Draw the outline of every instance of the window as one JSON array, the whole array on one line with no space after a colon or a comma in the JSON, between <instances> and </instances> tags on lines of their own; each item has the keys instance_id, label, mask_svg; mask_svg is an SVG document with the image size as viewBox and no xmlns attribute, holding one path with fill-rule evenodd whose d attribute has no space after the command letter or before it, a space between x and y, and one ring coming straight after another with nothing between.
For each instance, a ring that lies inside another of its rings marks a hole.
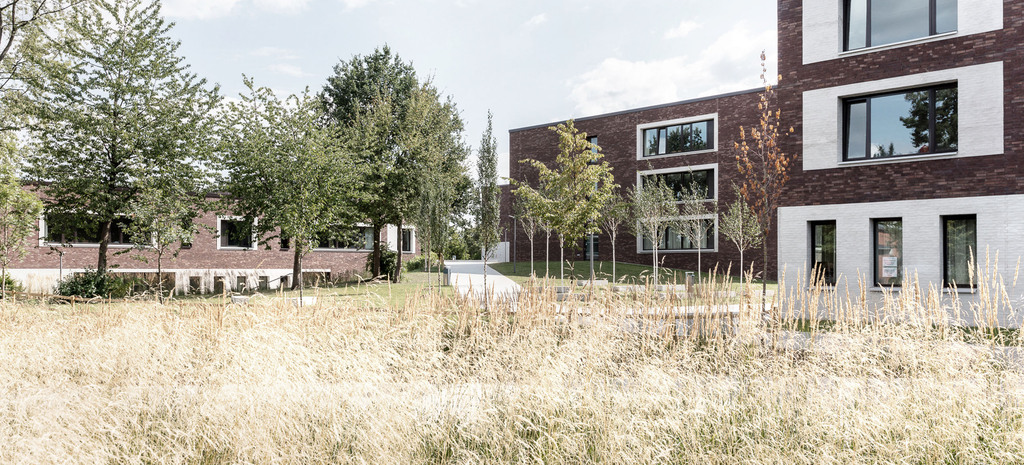
<instances>
[{"instance_id":1,"label":"window","mask_svg":"<svg viewBox=\"0 0 1024 465\"><path fill-rule=\"evenodd\" d=\"M599 149L598 142L598 137L596 136L592 136L587 138L588 141L591 145L591 151L594 153L598 153Z\"/></svg>"},{"instance_id":2,"label":"window","mask_svg":"<svg viewBox=\"0 0 1024 465\"><path fill-rule=\"evenodd\" d=\"M280 245L280 249L281 251L285 251L290 250L290 237L286 236L282 234L279 238Z\"/></svg>"},{"instance_id":3,"label":"window","mask_svg":"<svg viewBox=\"0 0 1024 465\"><path fill-rule=\"evenodd\" d=\"M831 221L810 222L811 237L812 282L835 285L836 281L836 221Z\"/></svg>"},{"instance_id":4,"label":"window","mask_svg":"<svg viewBox=\"0 0 1024 465\"><path fill-rule=\"evenodd\" d=\"M844 16L845 20L844 50L852 50L895 43L950 32L957 31L957 0L845 0Z\"/></svg>"},{"instance_id":5,"label":"window","mask_svg":"<svg viewBox=\"0 0 1024 465\"><path fill-rule=\"evenodd\" d=\"M682 200L683 197L691 192L694 187L704 191L706 200L715 198L715 177L713 168L705 170L668 172L646 175L642 178L644 183L649 182L652 178L657 177L661 179L674 193L677 200Z\"/></svg>"},{"instance_id":6,"label":"window","mask_svg":"<svg viewBox=\"0 0 1024 465\"><path fill-rule=\"evenodd\" d=\"M714 147L714 125L713 120L705 120L696 122L684 123L661 127L648 128L643 130L643 140L644 144L643 153L644 157L704 150Z\"/></svg>"},{"instance_id":7,"label":"window","mask_svg":"<svg viewBox=\"0 0 1024 465\"><path fill-rule=\"evenodd\" d=\"M240 248L247 249L252 248L254 240L252 224L242 219L219 219L219 247L224 248Z\"/></svg>"},{"instance_id":8,"label":"window","mask_svg":"<svg viewBox=\"0 0 1024 465\"><path fill-rule=\"evenodd\" d=\"M413 234L411 229L402 229L402 253L413 253Z\"/></svg>"},{"instance_id":9,"label":"window","mask_svg":"<svg viewBox=\"0 0 1024 465\"><path fill-rule=\"evenodd\" d=\"M864 97L844 99L844 159L848 161L956 151L958 146L958 127L957 110L958 94L956 85L939 86Z\"/></svg>"},{"instance_id":10,"label":"window","mask_svg":"<svg viewBox=\"0 0 1024 465\"><path fill-rule=\"evenodd\" d=\"M372 249L373 245L372 237L373 239L372 228L366 227L350 228L341 228L339 227L320 236L318 240L317 250L361 250Z\"/></svg>"},{"instance_id":11,"label":"window","mask_svg":"<svg viewBox=\"0 0 1024 465\"><path fill-rule=\"evenodd\" d=\"M903 258L902 243L902 219L877 219L873 221L874 241L874 259L875 281L879 286L900 286L902 279Z\"/></svg>"},{"instance_id":12,"label":"window","mask_svg":"<svg viewBox=\"0 0 1024 465\"><path fill-rule=\"evenodd\" d=\"M697 250L696 245L691 242L690 239L673 228L671 226L662 237L659 247L659 251L670 251ZM700 245L700 249L705 250L710 250L715 248L715 243L716 231L714 218L703 218L698 221L703 221L706 233ZM644 236L642 245L643 251L649 251L653 250L653 245L649 237Z\"/></svg>"},{"instance_id":13,"label":"window","mask_svg":"<svg viewBox=\"0 0 1024 465\"><path fill-rule=\"evenodd\" d=\"M583 252L584 260L590 260L590 256L591 246L593 247L593 252L594 258L596 261L599 257L599 245L600 243L597 234L592 234L583 240Z\"/></svg>"},{"instance_id":14,"label":"window","mask_svg":"<svg viewBox=\"0 0 1024 465\"><path fill-rule=\"evenodd\" d=\"M101 239L99 235L100 225L97 220L86 219L73 215L47 214L44 218L46 241L52 243L68 244L72 245L99 244ZM130 245L131 241L127 230L132 221L126 217L119 217L111 223L109 234L110 239L109 244L114 245Z\"/></svg>"},{"instance_id":15,"label":"window","mask_svg":"<svg viewBox=\"0 0 1024 465\"><path fill-rule=\"evenodd\" d=\"M943 216L943 277L945 286L962 287L973 287L971 272L971 265L975 263L977 243L976 215Z\"/></svg>"}]
</instances>

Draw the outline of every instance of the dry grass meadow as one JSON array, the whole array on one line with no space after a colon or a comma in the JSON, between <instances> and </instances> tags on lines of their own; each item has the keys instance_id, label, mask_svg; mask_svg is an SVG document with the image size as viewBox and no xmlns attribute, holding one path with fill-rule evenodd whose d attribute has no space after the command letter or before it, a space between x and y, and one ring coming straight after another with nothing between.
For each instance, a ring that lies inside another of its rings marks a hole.
<instances>
[{"instance_id":1,"label":"dry grass meadow","mask_svg":"<svg viewBox=\"0 0 1024 465\"><path fill-rule=\"evenodd\" d=\"M0 463L614 463L1024 463L1024 377L1019 336L1015 332L960 328L935 317L926 291L917 300L895 296L890 304L901 318L874 318L857 309L857 301L819 291L789 298L766 329L748 304L742 307L734 336L709 317L733 301L710 291L701 298L671 303L698 306L696 324L688 325L666 317L665 302L652 292L627 298L604 292L592 301L554 302L549 294L524 298L511 314L507 306L486 313L452 296L412 293L404 304L373 309L340 301L299 308L271 299L244 306L198 301L96 305L0 304ZM814 299L829 301L839 316L827 324L809 323L797 306Z\"/></svg>"}]
</instances>

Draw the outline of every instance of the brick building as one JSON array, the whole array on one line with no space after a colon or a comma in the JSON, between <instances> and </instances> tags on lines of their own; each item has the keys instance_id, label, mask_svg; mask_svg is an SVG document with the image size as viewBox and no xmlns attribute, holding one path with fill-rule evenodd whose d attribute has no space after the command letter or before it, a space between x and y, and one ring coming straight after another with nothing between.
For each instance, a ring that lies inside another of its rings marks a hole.
<instances>
[{"instance_id":1,"label":"brick building","mask_svg":"<svg viewBox=\"0 0 1024 465\"><path fill-rule=\"evenodd\" d=\"M1021 161L1024 154L1024 3L1014 0L778 0L779 97L785 125L794 127L795 133L785 139L783 150L797 156L771 239L772 274L804 277L816 266L828 282L855 290L862 278L870 295L900 284L909 273L924 283L957 288L966 297L971 298L969 262L999 255L998 273L1012 281L1018 258L1024 256L1024 166ZM709 185L721 207L732 201L731 183L736 180L733 144L742 125L751 125L756 114L756 90L578 119L577 127L598 138L619 184L629 188L647 173L709 172L714 181ZM528 180L532 170L517 162L525 157L553 161L556 140L545 125L510 130L511 178ZM708 147L690 151L684 146L662 147L664 137L697 121L708 123ZM704 248L704 266L735 262L737 253L716 230ZM643 243L624 231L616 248L622 261L649 262ZM676 239L677 249L667 251L665 265L695 269L695 248ZM528 242L518 233L517 259L527 260ZM603 255L609 237L603 234L597 238Z\"/></svg>"}]
</instances>

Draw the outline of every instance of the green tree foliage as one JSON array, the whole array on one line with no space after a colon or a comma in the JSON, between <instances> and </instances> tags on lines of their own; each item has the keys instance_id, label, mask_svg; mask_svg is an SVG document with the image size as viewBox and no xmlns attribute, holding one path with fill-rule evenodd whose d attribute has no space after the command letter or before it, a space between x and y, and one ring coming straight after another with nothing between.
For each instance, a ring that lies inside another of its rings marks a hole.
<instances>
[{"instance_id":1,"label":"green tree foliage","mask_svg":"<svg viewBox=\"0 0 1024 465\"><path fill-rule=\"evenodd\" d=\"M616 271L616 248L617 236L622 224L628 221L629 217L629 204L628 200L623 198L620 192L616 189L606 203L603 205L601 213L601 227L610 239L612 251L612 282L615 282L617 278Z\"/></svg>"},{"instance_id":2,"label":"green tree foliage","mask_svg":"<svg viewBox=\"0 0 1024 465\"><path fill-rule=\"evenodd\" d=\"M632 214L634 232L637 238L641 240L645 237L649 238L652 244L652 260L654 284L658 285L658 253L662 240L672 219L678 216L679 212L677 207L675 195L661 177L653 176L636 185L629 193L628 197Z\"/></svg>"},{"instance_id":3,"label":"green tree foliage","mask_svg":"<svg viewBox=\"0 0 1024 465\"><path fill-rule=\"evenodd\" d=\"M157 267L157 298L162 303L164 295L163 282L163 258L169 255L176 257L183 245L190 244L200 229L194 220L201 214L206 204L204 193L208 189L194 179L166 175L152 171L149 176L140 181L138 193L129 205L128 214L130 221L125 229L138 253L131 257L147 263L150 255L155 256Z\"/></svg>"},{"instance_id":4,"label":"green tree foliage","mask_svg":"<svg viewBox=\"0 0 1024 465\"><path fill-rule=\"evenodd\" d=\"M741 194L740 196L737 188L737 198L728 207L721 217L719 226L722 235L734 245L740 253L740 272L745 274L744 251L759 247L763 239L762 230L757 223L757 219Z\"/></svg>"},{"instance_id":5,"label":"green tree foliage","mask_svg":"<svg viewBox=\"0 0 1024 465\"><path fill-rule=\"evenodd\" d=\"M302 257L325 239L349 239L358 218L355 205L362 197L357 185L362 171L356 159L343 147L344 137L338 125L325 118L321 101L307 92L280 101L269 88L255 86L251 79L245 78L248 94L240 94L240 101L228 103L221 138L223 146L220 165L228 175L224 185L230 210L249 221L261 242L277 237L287 241L294 252L292 288L302 288Z\"/></svg>"},{"instance_id":6,"label":"green tree foliage","mask_svg":"<svg viewBox=\"0 0 1024 465\"><path fill-rule=\"evenodd\" d=\"M0 133L0 282L0 299L5 298L7 291L7 269L11 263L24 257L26 253L25 242L36 230L36 224L42 209L42 203L35 194L23 188L15 170L19 163L18 151L11 136Z\"/></svg>"},{"instance_id":7,"label":"green tree foliage","mask_svg":"<svg viewBox=\"0 0 1024 465\"><path fill-rule=\"evenodd\" d=\"M137 0L95 0L74 9L68 16L59 38L39 36L20 45L26 68L21 81L26 85L17 102L39 147L30 158L29 175L44 186L47 212L79 223L96 222L99 226L97 273L106 273L111 224L122 215L139 192L139 181L155 170L168 175L197 178L206 176L199 164L208 158L212 119L209 114L219 101L216 88L208 88L205 81L190 73L177 51L180 44L169 37L170 25L161 18L159 4Z\"/></svg>"},{"instance_id":8,"label":"green tree foliage","mask_svg":"<svg viewBox=\"0 0 1024 465\"><path fill-rule=\"evenodd\" d=\"M482 248L482 255L484 263L484 275L485 308L488 304L486 272L488 256L500 239L499 231L500 213L500 190L497 184L497 142L493 135L492 114L488 111L487 126L482 138L478 156L477 190L479 198L479 203L476 212L476 223L478 231L478 235Z\"/></svg>"},{"instance_id":9,"label":"green tree foliage","mask_svg":"<svg viewBox=\"0 0 1024 465\"><path fill-rule=\"evenodd\" d=\"M702 275L701 257L706 238L710 230L714 228L714 219L709 220L707 217L715 214L717 210L717 203L713 200L709 200L707 187L695 181L693 175L689 176L690 182L687 187L676 193L676 197L680 204L680 215L677 220L671 222L672 227L688 240L691 245L697 249L697 276L699 281Z\"/></svg>"},{"instance_id":10,"label":"green tree foliage","mask_svg":"<svg viewBox=\"0 0 1024 465\"><path fill-rule=\"evenodd\" d=\"M70 6L78 4L82 0L5 0L0 2L0 91L6 88L11 81L17 78L19 69L23 63L23 59L18 52L19 44L27 37L41 33L49 22L54 20Z\"/></svg>"},{"instance_id":11,"label":"green tree foliage","mask_svg":"<svg viewBox=\"0 0 1024 465\"><path fill-rule=\"evenodd\" d=\"M542 162L532 159L524 161L537 169L540 182L547 194L541 196L539 192L530 193L531 187L524 185L519 187L526 190L523 194L537 202L545 198L549 202L548 211L557 213L548 215L554 230L559 236L561 263L566 242L574 246L583 238L598 231L601 209L611 196L616 185L609 165L604 161L600 148L589 141L585 132L580 132L575 128L574 121L570 121L548 128L556 133L559 140L554 169L549 168ZM564 263L560 274L564 277Z\"/></svg>"},{"instance_id":12,"label":"green tree foliage","mask_svg":"<svg viewBox=\"0 0 1024 465\"><path fill-rule=\"evenodd\" d=\"M513 191L513 197L515 216L518 224L523 230L526 235L530 245L530 276L535 277L534 266L534 240L539 226L536 213L528 204L528 199L521 198L517 195L519 191Z\"/></svg>"}]
</instances>

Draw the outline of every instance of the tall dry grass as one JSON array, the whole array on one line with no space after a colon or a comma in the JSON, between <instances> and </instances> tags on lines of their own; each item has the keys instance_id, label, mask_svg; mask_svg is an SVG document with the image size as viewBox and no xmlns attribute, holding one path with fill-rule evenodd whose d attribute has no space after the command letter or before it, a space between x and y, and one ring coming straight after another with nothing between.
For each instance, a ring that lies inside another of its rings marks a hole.
<instances>
[{"instance_id":1,"label":"tall dry grass","mask_svg":"<svg viewBox=\"0 0 1024 465\"><path fill-rule=\"evenodd\" d=\"M464 301L419 294L400 308L375 311L341 305L297 308L270 301L251 306L194 304L66 306L0 305L0 463L935 463L1024 463L1024 381L1019 340L908 315L901 319L875 319L857 308L857 301L820 289L786 297L765 329L750 297L741 307L739 323L726 325L716 317L741 302L733 287L711 283L684 297L650 288L636 294L597 293L591 300L555 302L554 295L539 293L486 314ZM838 302L838 319L826 327L808 322L797 308L813 301ZM686 311L697 315L697 324L675 318Z\"/></svg>"}]
</instances>

